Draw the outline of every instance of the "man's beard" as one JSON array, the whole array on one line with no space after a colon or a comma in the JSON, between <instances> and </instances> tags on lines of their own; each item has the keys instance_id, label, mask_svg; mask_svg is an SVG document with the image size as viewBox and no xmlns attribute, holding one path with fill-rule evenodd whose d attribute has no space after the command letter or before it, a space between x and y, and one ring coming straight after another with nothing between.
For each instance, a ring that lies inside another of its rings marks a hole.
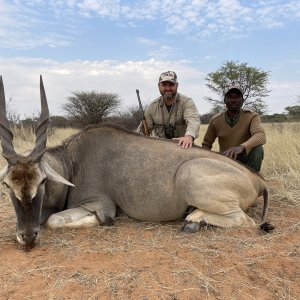
<instances>
[{"instance_id":1,"label":"man's beard","mask_svg":"<svg viewBox=\"0 0 300 300\"><path fill-rule=\"evenodd\" d=\"M166 92L162 95L165 100L169 100L173 99L176 95L176 91L175 93L173 92Z\"/></svg>"}]
</instances>

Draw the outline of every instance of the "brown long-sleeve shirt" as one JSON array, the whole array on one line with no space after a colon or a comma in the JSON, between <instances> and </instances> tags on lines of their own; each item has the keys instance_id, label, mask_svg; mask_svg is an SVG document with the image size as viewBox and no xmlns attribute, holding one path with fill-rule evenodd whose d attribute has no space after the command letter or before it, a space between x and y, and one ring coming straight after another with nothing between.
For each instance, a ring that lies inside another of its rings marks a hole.
<instances>
[{"instance_id":1,"label":"brown long-sleeve shirt","mask_svg":"<svg viewBox=\"0 0 300 300\"><path fill-rule=\"evenodd\" d=\"M220 148L220 152L222 153L230 148L242 145L244 146L247 154L255 147L266 143L266 136L263 128L261 122L259 115L254 111L244 109L246 110L241 110L239 118L235 125L231 127L225 120L225 112L220 113L213 116L210 121L205 135L203 140L202 147L207 149L211 149L214 142L217 137Z\"/></svg>"}]
</instances>

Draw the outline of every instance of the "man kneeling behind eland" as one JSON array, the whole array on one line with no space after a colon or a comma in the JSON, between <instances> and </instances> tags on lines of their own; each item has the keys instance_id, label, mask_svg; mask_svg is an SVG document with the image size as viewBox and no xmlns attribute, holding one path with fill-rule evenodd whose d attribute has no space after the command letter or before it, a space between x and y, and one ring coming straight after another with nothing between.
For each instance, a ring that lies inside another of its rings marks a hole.
<instances>
[{"instance_id":1,"label":"man kneeling behind eland","mask_svg":"<svg viewBox=\"0 0 300 300\"><path fill-rule=\"evenodd\" d=\"M224 102L226 106L226 111L217 114L212 117L210 121L202 143L202 147L210 150L217 137L218 140L220 152L229 157L242 163L258 172L260 171L264 153L262 145L266 143L266 136L260 120L260 116L255 112L248 109L241 109L244 103L243 90L239 85L233 84L225 89L224 96Z\"/></svg>"}]
</instances>

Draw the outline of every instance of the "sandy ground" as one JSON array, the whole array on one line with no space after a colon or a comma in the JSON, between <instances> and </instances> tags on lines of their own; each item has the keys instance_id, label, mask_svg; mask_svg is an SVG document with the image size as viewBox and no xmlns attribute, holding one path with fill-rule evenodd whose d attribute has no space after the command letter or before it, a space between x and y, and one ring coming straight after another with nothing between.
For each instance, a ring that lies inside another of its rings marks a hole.
<instances>
[{"instance_id":1,"label":"sandy ground","mask_svg":"<svg viewBox=\"0 0 300 300\"><path fill-rule=\"evenodd\" d=\"M58 300L73 299L173 299L300 299L300 207L283 199L271 195L277 190L274 181L270 188L271 202L268 220L277 227L272 234L261 234L257 228L237 228L225 229L214 227L204 227L198 233L186 234L179 232L183 220L170 223L141 223L122 216L118 217L112 227L98 227L82 229L68 229L54 231L42 229L40 245L27 253L15 242L15 216L10 201L2 187L0 226L1 230L0 241L0 299L54 299ZM262 199L258 199L258 206L249 210L247 214L259 223L262 210Z\"/></svg>"}]
</instances>

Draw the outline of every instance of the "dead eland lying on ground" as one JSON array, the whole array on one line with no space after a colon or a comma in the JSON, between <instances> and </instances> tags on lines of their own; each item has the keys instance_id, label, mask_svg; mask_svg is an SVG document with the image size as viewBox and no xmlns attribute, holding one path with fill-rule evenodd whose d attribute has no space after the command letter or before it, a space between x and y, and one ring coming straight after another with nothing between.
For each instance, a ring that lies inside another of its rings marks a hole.
<instances>
[{"instance_id":1,"label":"dead eland lying on ground","mask_svg":"<svg viewBox=\"0 0 300 300\"><path fill-rule=\"evenodd\" d=\"M46 132L49 116L48 105L41 76L40 81L41 105L41 115L36 131L36 143L31 153L17 154L13 146L13 137L6 114L6 108L3 83L1 76L0 89L0 128L3 156L8 163L0 172L0 178L9 189L17 220L17 241L28 249L32 248L39 239L40 225L45 223L51 228L74 227L83 227L95 224L112 224L118 207L131 218L143 221L167 221L181 219L189 206L195 208L186 218L182 229L185 233L198 231L201 224L209 224L222 227L243 226L254 226L255 222L244 213L256 200L258 196L263 195L264 205L261 228L268 231L271 227L266 222L268 207L268 193L266 183L259 175L236 162L215 152L208 151L196 146L187 150L168 140L147 138L111 125L106 125L89 127L69 138L59 146L46 149L47 136Z\"/></svg>"}]
</instances>

